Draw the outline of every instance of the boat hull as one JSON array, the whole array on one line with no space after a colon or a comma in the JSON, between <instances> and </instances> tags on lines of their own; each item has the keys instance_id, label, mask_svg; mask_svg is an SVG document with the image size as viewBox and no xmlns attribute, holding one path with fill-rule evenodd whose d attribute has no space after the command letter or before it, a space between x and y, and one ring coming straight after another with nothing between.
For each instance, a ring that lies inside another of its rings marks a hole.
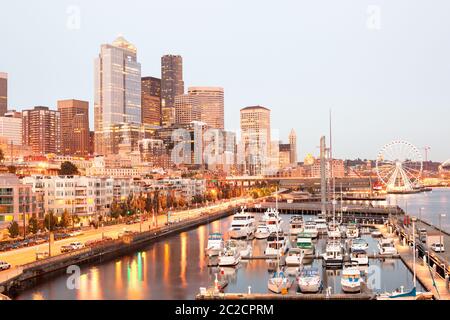
<instances>
[{"instance_id":1,"label":"boat hull","mask_svg":"<svg viewBox=\"0 0 450 320\"><path fill-rule=\"evenodd\" d=\"M346 282L342 283L341 282L341 287L343 292L346 293L358 293L361 291L361 287L360 283L356 284L350 284Z\"/></svg>"},{"instance_id":2,"label":"boat hull","mask_svg":"<svg viewBox=\"0 0 450 320\"><path fill-rule=\"evenodd\" d=\"M241 257L239 256L237 257L219 257L218 265L221 266L235 266L240 263Z\"/></svg>"}]
</instances>

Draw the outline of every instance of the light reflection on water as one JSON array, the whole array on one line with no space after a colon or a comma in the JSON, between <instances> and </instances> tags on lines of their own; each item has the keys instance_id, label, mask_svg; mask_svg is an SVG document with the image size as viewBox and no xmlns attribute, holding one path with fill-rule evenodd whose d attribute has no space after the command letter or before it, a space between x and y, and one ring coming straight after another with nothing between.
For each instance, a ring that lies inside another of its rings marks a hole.
<instances>
[{"instance_id":1,"label":"light reflection on water","mask_svg":"<svg viewBox=\"0 0 450 320\"><path fill-rule=\"evenodd\" d=\"M207 259L204 255L209 233L216 232L226 233L231 223L231 217L226 218L168 238L152 244L140 251L114 260L95 264L95 266L86 266L82 267L81 290L70 290L66 288L67 275L57 275L20 294L17 299L193 299L198 292L200 287L208 287L212 285L218 269L207 267ZM230 283L225 292L247 292L250 285L252 292L267 293L267 281L270 276L267 262L263 260L242 261L236 269L226 268L225 273ZM372 260L371 265L381 267L381 284L380 291L393 290L403 285L406 290L412 286L412 275L399 259L383 261ZM314 260L313 265L318 267L322 271L322 275L325 286L331 286L333 292L340 292L340 271L331 271L322 269L320 260ZM265 247L265 240L253 240L254 255L262 255ZM376 251L376 241L369 236L364 236L369 244L369 253ZM326 243L324 239L319 239L316 243L318 252L323 252ZM283 216L286 226L290 216Z\"/></svg>"}]
</instances>

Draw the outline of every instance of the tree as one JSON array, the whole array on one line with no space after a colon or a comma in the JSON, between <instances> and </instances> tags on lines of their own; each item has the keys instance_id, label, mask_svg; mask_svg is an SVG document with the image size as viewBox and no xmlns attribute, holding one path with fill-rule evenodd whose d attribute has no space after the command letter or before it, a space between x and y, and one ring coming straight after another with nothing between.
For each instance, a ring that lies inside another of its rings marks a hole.
<instances>
[{"instance_id":1,"label":"tree","mask_svg":"<svg viewBox=\"0 0 450 320\"><path fill-rule=\"evenodd\" d=\"M3 162L5 157L4 158L4 154L3 149L0 148L0 162L4 163Z\"/></svg>"},{"instance_id":2,"label":"tree","mask_svg":"<svg viewBox=\"0 0 450 320\"><path fill-rule=\"evenodd\" d=\"M71 224L71 219L70 215L67 210L64 210L63 215L62 213L61 219L59 223L59 227L60 225L62 228L66 228L70 226Z\"/></svg>"},{"instance_id":3,"label":"tree","mask_svg":"<svg viewBox=\"0 0 450 320\"><path fill-rule=\"evenodd\" d=\"M12 238L16 238L19 234L19 226L17 222L16 221L12 221L8 227L9 236Z\"/></svg>"},{"instance_id":4,"label":"tree","mask_svg":"<svg viewBox=\"0 0 450 320\"><path fill-rule=\"evenodd\" d=\"M59 174L62 175L75 175L79 174L78 168L73 163L69 161L66 161L61 164L61 169L59 170Z\"/></svg>"},{"instance_id":5,"label":"tree","mask_svg":"<svg viewBox=\"0 0 450 320\"><path fill-rule=\"evenodd\" d=\"M52 211L49 211L49 213L45 215L44 220L44 226L47 230L52 231L54 230L58 223L58 219L57 218L53 213Z\"/></svg>"},{"instance_id":6,"label":"tree","mask_svg":"<svg viewBox=\"0 0 450 320\"><path fill-rule=\"evenodd\" d=\"M122 210L120 204L115 200L114 200L111 205L111 207L110 214L111 218L116 219L120 217Z\"/></svg>"},{"instance_id":7,"label":"tree","mask_svg":"<svg viewBox=\"0 0 450 320\"><path fill-rule=\"evenodd\" d=\"M39 226L38 221L36 217L31 217L29 220L28 224L28 228L29 230L32 234L36 234L39 230Z\"/></svg>"},{"instance_id":8,"label":"tree","mask_svg":"<svg viewBox=\"0 0 450 320\"><path fill-rule=\"evenodd\" d=\"M16 174L17 168L17 167L13 165L9 165L7 168L9 173Z\"/></svg>"}]
</instances>

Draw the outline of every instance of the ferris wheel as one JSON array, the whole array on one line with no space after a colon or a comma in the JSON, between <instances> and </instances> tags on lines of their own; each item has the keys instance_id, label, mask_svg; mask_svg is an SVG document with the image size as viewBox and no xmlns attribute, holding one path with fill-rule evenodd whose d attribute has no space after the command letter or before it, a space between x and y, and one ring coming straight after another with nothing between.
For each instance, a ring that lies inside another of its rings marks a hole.
<instances>
[{"instance_id":1,"label":"ferris wheel","mask_svg":"<svg viewBox=\"0 0 450 320\"><path fill-rule=\"evenodd\" d=\"M385 145L379 152L376 163L376 171L379 179L386 187L388 192L408 192L413 191L418 184L422 173L423 165L423 159L419 150L409 142L397 140Z\"/></svg>"}]
</instances>

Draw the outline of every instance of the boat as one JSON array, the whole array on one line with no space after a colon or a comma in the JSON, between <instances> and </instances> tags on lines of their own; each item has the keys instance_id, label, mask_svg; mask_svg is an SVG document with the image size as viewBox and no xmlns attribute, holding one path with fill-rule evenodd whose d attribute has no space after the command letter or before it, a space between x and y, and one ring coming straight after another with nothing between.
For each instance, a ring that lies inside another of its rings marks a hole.
<instances>
[{"instance_id":1,"label":"boat","mask_svg":"<svg viewBox=\"0 0 450 320\"><path fill-rule=\"evenodd\" d=\"M264 252L266 256L269 256L282 255L286 252L287 248L287 244L286 239L283 233L281 232L277 232L279 233L271 233L267 239L267 244L266 248Z\"/></svg>"},{"instance_id":2,"label":"boat","mask_svg":"<svg viewBox=\"0 0 450 320\"><path fill-rule=\"evenodd\" d=\"M343 292L346 293L359 293L361 290L361 276L360 271L355 263L345 264L342 272L341 281L341 287Z\"/></svg>"},{"instance_id":3,"label":"boat","mask_svg":"<svg viewBox=\"0 0 450 320\"><path fill-rule=\"evenodd\" d=\"M298 248L290 248L287 253L285 260L286 265L289 266L297 266L301 265L303 258L302 250L301 250Z\"/></svg>"},{"instance_id":4,"label":"boat","mask_svg":"<svg viewBox=\"0 0 450 320\"><path fill-rule=\"evenodd\" d=\"M328 231L327 231L329 239L330 238L341 238L342 234L341 233L341 229L340 231L339 225L334 222L330 222L328 226Z\"/></svg>"},{"instance_id":5,"label":"boat","mask_svg":"<svg viewBox=\"0 0 450 320\"><path fill-rule=\"evenodd\" d=\"M303 232L304 221L302 216L292 216L290 220L290 226L289 233L292 235L296 235L299 233Z\"/></svg>"},{"instance_id":6,"label":"boat","mask_svg":"<svg viewBox=\"0 0 450 320\"><path fill-rule=\"evenodd\" d=\"M300 292L305 293L316 293L320 291L322 287L322 283L319 272L317 268L303 268L303 269L300 274L297 278L297 282Z\"/></svg>"},{"instance_id":7,"label":"boat","mask_svg":"<svg viewBox=\"0 0 450 320\"><path fill-rule=\"evenodd\" d=\"M256 239L265 239L269 237L270 233L270 229L267 227L265 223L261 223L263 224L259 224L256 229L255 236Z\"/></svg>"},{"instance_id":8,"label":"boat","mask_svg":"<svg viewBox=\"0 0 450 320\"><path fill-rule=\"evenodd\" d=\"M221 266L236 266L241 261L241 257L240 252L236 247L226 246L226 247L223 252L220 253L218 261L218 265Z\"/></svg>"},{"instance_id":9,"label":"boat","mask_svg":"<svg viewBox=\"0 0 450 320\"><path fill-rule=\"evenodd\" d=\"M220 233L213 233L209 235L207 246L205 250L205 254L210 257L217 256L218 256L221 251L223 251L224 247L223 235Z\"/></svg>"},{"instance_id":10,"label":"boat","mask_svg":"<svg viewBox=\"0 0 450 320\"><path fill-rule=\"evenodd\" d=\"M314 220L316 227L316 228L319 234L326 234L328 230L328 228L327 224L326 219L322 218L317 218Z\"/></svg>"},{"instance_id":11,"label":"boat","mask_svg":"<svg viewBox=\"0 0 450 320\"><path fill-rule=\"evenodd\" d=\"M268 288L271 292L279 294L282 293L287 293L290 288L292 284L292 280L291 280L285 275L283 271L275 271L271 278L268 281Z\"/></svg>"},{"instance_id":12,"label":"boat","mask_svg":"<svg viewBox=\"0 0 450 320\"><path fill-rule=\"evenodd\" d=\"M298 249L301 251L304 257L311 256L313 256L315 251L314 249L314 245L312 241L312 239L310 235L306 233L300 233L298 235L296 244Z\"/></svg>"},{"instance_id":13,"label":"boat","mask_svg":"<svg viewBox=\"0 0 450 320\"><path fill-rule=\"evenodd\" d=\"M271 218L277 217L277 213L274 208L268 208L264 213L261 218L261 221L264 222L265 222Z\"/></svg>"},{"instance_id":14,"label":"boat","mask_svg":"<svg viewBox=\"0 0 450 320\"><path fill-rule=\"evenodd\" d=\"M271 217L267 218L265 222L267 227L268 227L270 232L273 233L274 233L278 232L282 230L281 226L282 222L282 219L278 216L278 212L276 212L276 215Z\"/></svg>"},{"instance_id":15,"label":"boat","mask_svg":"<svg viewBox=\"0 0 450 320\"><path fill-rule=\"evenodd\" d=\"M317 238L319 233L318 232L316 225L314 221L307 221L304 226L304 228L303 233L307 234L313 239Z\"/></svg>"},{"instance_id":16,"label":"boat","mask_svg":"<svg viewBox=\"0 0 450 320\"><path fill-rule=\"evenodd\" d=\"M359 236L359 231L357 226L355 225L357 224L349 224L346 229L346 237L350 239L358 238Z\"/></svg>"},{"instance_id":17,"label":"boat","mask_svg":"<svg viewBox=\"0 0 450 320\"><path fill-rule=\"evenodd\" d=\"M340 241L336 240L328 240L327 244L326 245L326 252L322 255L324 262L324 266L328 268L330 268L341 267L343 263L343 259L342 248Z\"/></svg>"},{"instance_id":18,"label":"boat","mask_svg":"<svg viewBox=\"0 0 450 320\"><path fill-rule=\"evenodd\" d=\"M369 260L367 252L364 250L353 250L353 248L350 254L350 261L355 263L359 266L365 266L369 264Z\"/></svg>"},{"instance_id":19,"label":"boat","mask_svg":"<svg viewBox=\"0 0 450 320\"><path fill-rule=\"evenodd\" d=\"M372 237L377 238L382 236L382 232L380 230L377 229L373 231L372 230L371 235Z\"/></svg>"},{"instance_id":20,"label":"boat","mask_svg":"<svg viewBox=\"0 0 450 320\"><path fill-rule=\"evenodd\" d=\"M237 239L250 237L254 234L255 230L255 224L254 226L255 220L252 214L246 213L243 208L242 211L234 215L229 231L228 231L230 238Z\"/></svg>"},{"instance_id":21,"label":"boat","mask_svg":"<svg viewBox=\"0 0 450 320\"><path fill-rule=\"evenodd\" d=\"M357 239L352 239L351 244L351 249L352 251L357 250L363 250L363 251L367 250L369 246L367 242L367 241L363 240L365 239L359 238L355 238Z\"/></svg>"},{"instance_id":22,"label":"boat","mask_svg":"<svg viewBox=\"0 0 450 320\"><path fill-rule=\"evenodd\" d=\"M378 244L379 252L380 255L397 255L398 253L396 248L392 239L381 239Z\"/></svg>"},{"instance_id":23,"label":"boat","mask_svg":"<svg viewBox=\"0 0 450 320\"><path fill-rule=\"evenodd\" d=\"M377 295L376 298L378 300L432 300L433 296L432 292L417 292L416 288L415 287L411 290L408 292L404 292L404 287L402 286L399 291L398 289L393 291L394 292L385 292Z\"/></svg>"}]
</instances>

